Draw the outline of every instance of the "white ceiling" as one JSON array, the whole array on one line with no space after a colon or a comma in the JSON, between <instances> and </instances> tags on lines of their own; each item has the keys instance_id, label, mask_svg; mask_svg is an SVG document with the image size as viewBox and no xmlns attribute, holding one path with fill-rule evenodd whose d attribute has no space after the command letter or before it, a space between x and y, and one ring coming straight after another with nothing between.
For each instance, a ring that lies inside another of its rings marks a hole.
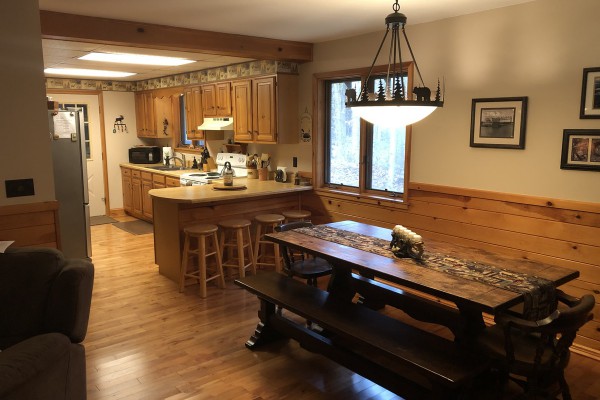
<instances>
[{"instance_id":1,"label":"white ceiling","mask_svg":"<svg viewBox=\"0 0 600 400\"><path fill-rule=\"evenodd\" d=\"M168 0L102 0L39 0L40 9L59 12L188 28L209 31L314 43L337 39L385 29L384 17L392 11L393 0L312 0L292 1L270 0ZM139 74L122 80L140 80L243 62L249 59L201 54L100 45L44 39L43 44L45 67L83 68L120 70ZM408 17L407 25L426 22L528 2L534 0L400 0L400 11ZM92 50L178 56L193 59L198 62L178 67L145 67L76 60L82 55Z\"/></svg>"}]
</instances>

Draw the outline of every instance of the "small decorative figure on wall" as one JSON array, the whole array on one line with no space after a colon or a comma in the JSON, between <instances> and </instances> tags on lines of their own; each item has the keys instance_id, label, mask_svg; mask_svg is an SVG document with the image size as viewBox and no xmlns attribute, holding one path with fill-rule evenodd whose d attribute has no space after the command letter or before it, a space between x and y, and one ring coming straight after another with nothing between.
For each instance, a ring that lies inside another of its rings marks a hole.
<instances>
[{"instance_id":1,"label":"small decorative figure on wall","mask_svg":"<svg viewBox=\"0 0 600 400\"><path fill-rule=\"evenodd\" d=\"M124 132L128 133L127 125L122 121L124 121L124 117L123 115L119 115L121 116L115 118L115 120L113 128L113 133L116 133L118 129L120 132Z\"/></svg>"}]
</instances>

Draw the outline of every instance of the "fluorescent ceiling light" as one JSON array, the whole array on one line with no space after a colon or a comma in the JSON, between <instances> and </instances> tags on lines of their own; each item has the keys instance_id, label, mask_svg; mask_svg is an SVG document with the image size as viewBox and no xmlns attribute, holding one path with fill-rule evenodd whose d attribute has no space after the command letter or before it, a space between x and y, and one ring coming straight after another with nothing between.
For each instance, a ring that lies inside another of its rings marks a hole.
<instances>
[{"instance_id":1,"label":"fluorescent ceiling light","mask_svg":"<svg viewBox=\"0 0 600 400\"><path fill-rule=\"evenodd\" d=\"M103 77L118 78L131 76L136 75L135 73L114 71L98 70L87 69L69 68L47 68L43 71L47 74L64 75L91 77Z\"/></svg>"},{"instance_id":2,"label":"fluorescent ceiling light","mask_svg":"<svg viewBox=\"0 0 600 400\"><path fill-rule=\"evenodd\" d=\"M135 54L119 53L109 53L93 52L78 58L84 60L119 63L148 65L169 66L179 66L195 62L195 61L182 58Z\"/></svg>"}]
</instances>

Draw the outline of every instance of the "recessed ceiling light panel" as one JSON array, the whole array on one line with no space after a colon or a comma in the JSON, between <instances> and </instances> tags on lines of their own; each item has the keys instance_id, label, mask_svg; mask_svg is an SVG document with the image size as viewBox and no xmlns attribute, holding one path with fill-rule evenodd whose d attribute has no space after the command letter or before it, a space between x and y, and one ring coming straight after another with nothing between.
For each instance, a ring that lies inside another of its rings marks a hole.
<instances>
[{"instance_id":1,"label":"recessed ceiling light panel","mask_svg":"<svg viewBox=\"0 0 600 400\"><path fill-rule=\"evenodd\" d=\"M97 70L88 69L68 68L47 68L43 71L46 74L78 76L83 77L98 77L119 78L131 76L136 74L135 73L115 71Z\"/></svg>"},{"instance_id":2,"label":"recessed ceiling light panel","mask_svg":"<svg viewBox=\"0 0 600 400\"><path fill-rule=\"evenodd\" d=\"M82 60L119 63L145 65L170 66L178 66L193 63L195 61L182 58L159 56L121 53L109 53L93 52L78 58Z\"/></svg>"}]
</instances>

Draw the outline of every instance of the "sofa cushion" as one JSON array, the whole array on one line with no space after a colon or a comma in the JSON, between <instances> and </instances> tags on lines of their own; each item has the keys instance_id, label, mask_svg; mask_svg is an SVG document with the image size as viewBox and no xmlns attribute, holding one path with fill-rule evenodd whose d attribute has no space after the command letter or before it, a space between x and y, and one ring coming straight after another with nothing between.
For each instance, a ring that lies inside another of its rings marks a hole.
<instances>
[{"instance_id":1,"label":"sofa cushion","mask_svg":"<svg viewBox=\"0 0 600 400\"><path fill-rule=\"evenodd\" d=\"M0 254L0 349L4 349L20 341L40 333L45 319L46 305L51 288L53 282L61 270L65 261L62 253L54 249L24 249L23 248Z\"/></svg>"},{"instance_id":2,"label":"sofa cushion","mask_svg":"<svg viewBox=\"0 0 600 400\"><path fill-rule=\"evenodd\" d=\"M51 333L33 337L8 348L0 353L0 399L7 400L40 399L50 400L59 399L64 400L68 391L71 343L67 337L58 333Z\"/></svg>"}]
</instances>

